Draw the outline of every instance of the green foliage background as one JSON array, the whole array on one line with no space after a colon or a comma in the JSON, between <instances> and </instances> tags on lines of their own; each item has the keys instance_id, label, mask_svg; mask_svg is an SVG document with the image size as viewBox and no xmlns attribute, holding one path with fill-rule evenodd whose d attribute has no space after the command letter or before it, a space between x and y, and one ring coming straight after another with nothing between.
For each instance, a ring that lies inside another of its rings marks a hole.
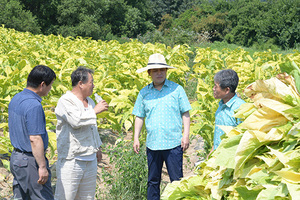
<instances>
[{"instance_id":1,"label":"green foliage background","mask_svg":"<svg viewBox=\"0 0 300 200\"><path fill-rule=\"evenodd\" d=\"M84 65L94 70L94 74L95 86L94 91L101 95L110 105L109 111L99 115L99 128L109 128L121 133L132 129L133 123L132 109L139 90L150 82L147 73L139 74L135 73L136 69L144 67L147 64L149 56L154 53L160 53L165 55L168 63L179 69L171 71L168 76L171 80L175 81L184 86L186 85L185 72L190 70L187 64L189 51L187 46L178 46L174 48L167 47L162 44L144 44L137 41L121 44L116 41L112 41L106 42L80 38L67 38L51 35L47 36L41 35L35 35L28 33L20 33L10 29L0 28L0 67L1 72L0 79L0 90L1 96L0 103L3 114L1 117L1 128L3 129L4 141L8 138L7 115L8 104L13 96L25 88L28 74L35 65L42 64L49 66L56 72L57 78L48 96L44 98L42 103L45 108L47 127L50 133L52 153L56 149L54 129L55 131L56 118L53 111L60 96L71 89L71 85L70 74L77 66ZM11 146L7 141L0 144L0 154L9 153L8 148L11 150Z\"/></svg>"},{"instance_id":2,"label":"green foliage background","mask_svg":"<svg viewBox=\"0 0 300 200\"><path fill-rule=\"evenodd\" d=\"M9 156L12 149L9 139L7 120L8 116L7 112L8 104L13 96L25 88L27 75L35 65L42 64L49 66L56 72L57 78L48 96L43 99L42 103L45 110L47 125L50 141L50 149L49 156L52 164L56 159L56 141L55 130L56 120L54 109L58 100L62 94L71 89L70 73L78 66L83 65L94 70L95 92L99 93L110 105L109 111L99 115L98 120L99 128L109 128L120 134L133 130L133 118L131 114L135 100L139 91L151 81L146 73L136 74L136 69L144 67L147 63L150 55L154 53L160 53L165 56L168 64L178 69L168 71L168 78L180 84L188 90L193 86L195 98L191 99L192 108L191 113L191 134L199 134L205 139L207 151L211 147L214 124L214 114L217 108L218 101L214 99L212 93L214 73L225 68L231 68L238 72L240 79L238 91L246 101L250 101L243 94L243 89L249 84L258 79L267 79L278 73L283 65L288 65L293 61L300 67L300 53L296 50L292 53L284 55L267 51L254 53L253 55L241 48L231 50L225 48L219 51L208 48L196 48L194 53L188 45L179 45L172 47L159 43L153 44L149 43L145 44L136 40L132 40L122 44L115 40L108 41L94 40L90 38L74 37L66 37L51 35L35 35L28 32L24 33L2 27L0 31L0 106L2 113L0 120L0 128L2 132L0 136L0 154ZM1 158L2 162L7 169L9 165L7 157ZM187 65L193 62L192 69ZM194 60L189 60L192 54Z\"/></svg>"},{"instance_id":3,"label":"green foliage background","mask_svg":"<svg viewBox=\"0 0 300 200\"><path fill-rule=\"evenodd\" d=\"M199 45L209 42L222 41L247 47L253 47L263 49L271 48L275 50L299 48L300 38L300 0L294 0L200 0L116 0L112 1L102 0L50 0L46 1L40 0L0 0L0 23L9 28L13 28L19 31L28 31L34 34L57 35L77 37L90 37L94 39L128 41L132 38L137 38L145 43L151 43L160 42L172 46L180 44Z\"/></svg>"},{"instance_id":4,"label":"green foliage background","mask_svg":"<svg viewBox=\"0 0 300 200\"><path fill-rule=\"evenodd\" d=\"M60 96L70 89L70 74L77 66L82 65L88 66L94 70L95 92L99 93L110 105L110 110L101 114L98 121L100 128L109 128L121 132L132 130L133 120L131 113L138 91L150 82L147 73L137 74L135 70L146 65L149 55L156 53L162 53L166 57L168 64L178 68L177 70L169 70L168 78L184 86L192 81L196 87L191 91L197 96L197 100L191 98L193 109L191 113L193 123L191 128L193 133L200 134L206 139L208 150L211 145L211 133L213 129L214 113L217 107L217 101L213 98L211 90L213 83L213 74L217 71L224 68L232 68L237 71L240 77L240 84L238 91L241 95L243 88L255 80L269 77L279 72L279 64L294 60L299 66L299 52L285 55L274 54L270 51L256 53L252 56L245 50L238 48L234 50L225 49L218 51L207 48L198 48L194 56L194 65L191 70L188 66L189 56L193 53L187 45L180 45L172 48L159 43L153 44L144 44L135 40L122 44L114 40L106 42L89 39L55 36L34 35L29 33L21 33L12 29L0 28L0 39L1 43L0 52L1 77L0 82L1 86L0 90L1 96L0 103L3 114L1 118L3 132L1 153L8 153L12 146L8 143L7 110L8 104L12 97L26 86L26 79L29 72L35 65L44 64L52 68L58 75L50 94L43 101L47 118L47 128L52 136L54 138L56 118L53 111ZM55 139L51 143L53 157L56 146Z\"/></svg>"}]
</instances>

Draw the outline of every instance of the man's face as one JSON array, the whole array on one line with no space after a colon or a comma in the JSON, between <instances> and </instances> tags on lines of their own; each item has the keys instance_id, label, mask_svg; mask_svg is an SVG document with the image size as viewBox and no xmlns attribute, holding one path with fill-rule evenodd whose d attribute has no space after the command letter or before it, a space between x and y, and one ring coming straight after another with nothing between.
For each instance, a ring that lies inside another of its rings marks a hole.
<instances>
[{"instance_id":1,"label":"man's face","mask_svg":"<svg viewBox=\"0 0 300 200\"><path fill-rule=\"evenodd\" d=\"M224 99L226 97L230 90L229 88L222 89L219 84L220 83L214 82L213 93L215 99Z\"/></svg>"},{"instance_id":2,"label":"man's face","mask_svg":"<svg viewBox=\"0 0 300 200\"><path fill-rule=\"evenodd\" d=\"M80 83L82 84L82 88L83 96L87 97L93 94L94 82L93 84L94 79L93 81L93 77L89 72L88 77L88 79L86 83Z\"/></svg>"},{"instance_id":3,"label":"man's face","mask_svg":"<svg viewBox=\"0 0 300 200\"><path fill-rule=\"evenodd\" d=\"M165 80L166 79L166 75L167 69L165 68L159 68L157 69L150 69L148 72L149 76L151 76L152 80L154 83L154 85L158 85L162 84Z\"/></svg>"}]
</instances>

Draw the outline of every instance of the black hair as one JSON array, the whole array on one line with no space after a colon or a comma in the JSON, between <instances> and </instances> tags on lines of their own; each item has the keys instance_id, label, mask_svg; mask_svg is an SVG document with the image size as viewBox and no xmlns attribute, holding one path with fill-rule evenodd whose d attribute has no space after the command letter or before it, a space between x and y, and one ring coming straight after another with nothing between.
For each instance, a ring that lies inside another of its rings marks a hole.
<instances>
[{"instance_id":1,"label":"black hair","mask_svg":"<svg viewBox=\"0 0 300 200\"><path fill-rule=\"evenodd\" d=\"M230 88L230 92L235 93L235 91L238 85L239 79L238 75L237 74L234 70L230 69L225 69L227 70L222 70L216 73L214 77L214 81L219 84L219 86L223 89L227 88L228 87Z\"/></svg>"},{"instance_id":2,"label":"black hair","mask_svg":"<svg viewBox=\"0 0 300 200\"><path fill-rule=\"evenodd\" d=\"M79 66L76 70L72 72L71 77L72 85L73 87L77 85L79 81L83 81L81 82L86 83L88 80L88 74L93 74L93 70L90 69L83 66Z\"/></svg>"},{"instance_id":3,"label":"black hair","mask_svg":"<svg viewBox=\"0 0 300 200\"><path fill-rule=\"evenodd\" d=\"M48 86L52 81L56 79L56 75L54 71L50 68L46 66L42 65L37 65L32 69L27 78L27 87L37 88L42 82L46 82L44 83Z\"/></svg>"}]
</instances>

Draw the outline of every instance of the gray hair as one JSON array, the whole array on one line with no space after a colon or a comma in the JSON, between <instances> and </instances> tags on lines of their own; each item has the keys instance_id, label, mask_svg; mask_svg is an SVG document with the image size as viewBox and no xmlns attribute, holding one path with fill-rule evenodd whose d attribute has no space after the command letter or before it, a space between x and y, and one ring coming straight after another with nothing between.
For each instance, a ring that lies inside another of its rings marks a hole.
<instances>
[{"instance_id":1,"label":"gray hair","mask_svg":"<svg viewBox=\"0 0 300 200\"><path fill-rule=\"evenodd\" d=\"M222 89L224 89L228 87L230 88L230 92L235 93L235 91L238 85L239 79L238 75L237 74L234 70L230 69L225 69L227 70L222 70L216 73L214 77L214 81L219 84Z\"/></svg>"},{"instance_id":2,"label":"gray hair","mask_svg":"<svg viewBox=\"0 0 300 200\"><path fill-rule=\"evenodd\" d=\"M73 87L77 85L79 81L83 81L81 82L86 83L88 80L88 74L93 74L93 70L90 69L83 66L79 66L76 70L72 72L71 77L72 85Z\"/></svg>"}]
</instances>

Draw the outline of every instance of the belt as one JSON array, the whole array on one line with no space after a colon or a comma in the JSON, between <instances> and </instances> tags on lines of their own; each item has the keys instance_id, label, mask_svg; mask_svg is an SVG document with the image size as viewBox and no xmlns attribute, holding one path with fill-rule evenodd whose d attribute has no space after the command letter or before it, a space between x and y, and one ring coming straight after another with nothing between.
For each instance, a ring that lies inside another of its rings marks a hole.
<instances>
[{"instance_id":1,"label":"belt","mask_svg":"<svg viewBox=\"0 0 300 200\"><path fill-rule=\"evenodd\" d=\"M14 148L14 151L21 153L23 153L29 155L33 155L32 152L26 152L21 150L17 148Z\"/></svg>"}]
</instances>

